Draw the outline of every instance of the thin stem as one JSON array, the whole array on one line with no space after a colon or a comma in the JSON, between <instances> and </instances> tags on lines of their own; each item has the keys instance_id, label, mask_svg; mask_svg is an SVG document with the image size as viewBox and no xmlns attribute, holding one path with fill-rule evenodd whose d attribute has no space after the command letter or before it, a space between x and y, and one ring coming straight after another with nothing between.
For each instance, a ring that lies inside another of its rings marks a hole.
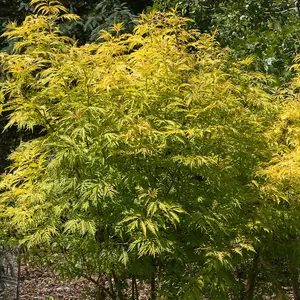
<instances>
[{"instance_id":1,"label":"thin stem","mask_svg":"<svg viewBox=\"0 0 300 300\"><path fill-rule=\"evenodd\" d=\"M16 296L16 300L19 300L20 298L20 283L21 267L21 257L18 257L18 264L17 279L17 287Z\"/></svg>"},{"instance_id":2,"label":"thin stem","mask_svg":"<svg viewBox=\"0 0 300 300\"><path fill-rule=\"evenodd\" d=\"M254 258L253 262L248 278L246 282L245 295L245 299L250 300L251 300L254 298L254 294L256 282L257 272L259 260L259 253L257 253Z\"/></svg>"},{"instance_id":3,"label":"thin stem","mask_svg":"<svg viewBox=\"0 0 300 300\"><path fill-rule=\"evenodd\" d=\"M113 294L108 290L110 289L108 289L98 281L94 279L91 276L85 275L82 276L88 280L93 283L100 288L102 292L103 290L105 293L106 294L112 298L110 299L116 299L114 298L113 298Z\"/></svg>"},{"instance_id":4,"label":"thin stem","mask_svg":"<svg viewBox=\"0 0 300 300\"><path fill-rule=\"evenodd\" d=\"M108 281L111 293L113 295L113 299L116 299L116 295L113 284L112 279L112 277L110 273L108 276Z\"/></svg>"},{"instance_id":5,"label":"thin stem","mask_svg":"<svg viewBox=\"0 0 300 300\"><path fill-rule=\"evenodd\" d=\"M131 296L132 300L135 300L135 277L136 276L132 275L132 295Z\"/></svg>"},{"instance_id":6,"label":"thin stem","mask_svg":"<svg viewBox=\"0 0 300 300\"><path fill-rule=\"evenodd\" d=\"M156 286L155 281L156 267L155 263L154 258L152 258L153 272L151 279L150 286L151 284L151 300L156 300Z\"/></svg>"},{"instance_id":7,"label":"thin stem","mask_svg":"<svg viewBox=\"0 0 300 300\"><path fill-rule=\"evenodd\" d=\"M113 269L112 271L112 275L114 280L116 284L117 291L118 297L119 300L123 300L124 299L122 291L120 287L120 282Z\"/></svg>"},{"instance_id":8,"label":"thin stem","mask_svg":"<svg viewBox=\"0 0 300 300\"><path fill-rule=\"evenodd\" d=\"M53 132L55 132L55 129L54 128L46 117L46 116L42 114L40 110L38 108L34 109L37 111L39 115L43 118L45 122L49 127L52 131Z\"/></svg>"},{"instance_id":9,"label":"thin stem","mask_svg":"<svg viewBox=\"0 0 300 300\"><path fill-rule=\"evenodd\" d=\"M155 280L155 276L154 273L151 279L151 300L156 300L156 291Z\"/></svg>"},{"instance_id":10,"label":"thin stem","mask_svg":"<svg viewBox=\"0 0 300 300\"><path fill-rule=\"evenodd\" d=\"M134 280L135 291L136 295L136 299L134 300L139 300L139 293L137 283L136 277Z\"/></svg>"}]
</instances>

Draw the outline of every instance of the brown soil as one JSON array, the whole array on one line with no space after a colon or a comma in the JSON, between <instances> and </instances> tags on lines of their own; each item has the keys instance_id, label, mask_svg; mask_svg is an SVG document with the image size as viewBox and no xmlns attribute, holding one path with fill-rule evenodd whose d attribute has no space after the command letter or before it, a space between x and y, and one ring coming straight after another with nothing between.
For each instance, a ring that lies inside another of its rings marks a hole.
<instances>
[{"instance_id":1,"label":"brown soil","mask_svg":"<svg viewBox=\"0 0 300 300\"><path fill-rule=\"evenodd\" d=\"M23 300L84 300L91 300L96 298L91 296L92 292L94 289L94 285L85 279L80 279L69 282L62 282L51 270L38 268L34 269L28 269L25 265L21 266L20 279L20 299ZM150 289L149 285L142 283L138 283L138 288L141 292L139 296L139 300L145 300L149 299ZM128 289L126 294L130 296L131 288L131 283L128 281ZM106 282L106 287L109 287Z\"/></svg>"},{"instance_id":2,"label":"brown soil","mask_svg":"<svg viewBox=\"0 0 300 300\"><path fill-rule=\"evenodd\" d=\"M92 284L87 281L83 279L75 280L69 283L61 282L56 275L52 272L48 270L44 270L40 269L29 270L24 266L21 267L20 286L20 299L25 300L32 300L36 299L41 300L56 300L61 299L65 300L86 299L93 299L87 295L87 291L93 288Z\"/></svg>"}]
</instances>

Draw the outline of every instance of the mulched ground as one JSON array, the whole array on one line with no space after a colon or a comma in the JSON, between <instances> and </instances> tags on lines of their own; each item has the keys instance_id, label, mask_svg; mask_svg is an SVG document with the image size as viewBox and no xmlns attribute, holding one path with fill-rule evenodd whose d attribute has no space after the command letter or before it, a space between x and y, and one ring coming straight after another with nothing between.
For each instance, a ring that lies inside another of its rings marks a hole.
<instances>
[{"instance_id":1,"label":"mulched ground","mask_svg":"<svg viewBox=\"0 0 300 300\"><path fill-rule=\"evenodd\" d=\"M75 300L79 299L86 300L95 299L94 297L88 296L89 292L93 290L94 286L93 284L84 279L78 279L68 283L60 281L58 277L52 272L48 269L29 269L25 266L21 266L20 283L20 300ZM150 293L149 286L138 282L138 289L143 292L139 295L139 300L146 300L150 298L149 295ZM130 292L128 289L128 295Z\"/></svg>"},{"instance_id":2,"label":"mulched ground","mask_svg":"<svg viewBox=\"0 0 300 300\"><path fill-rule=\"evenodd\" d=\"M83 279L73 281L69 283L65 283L60 281L54 273L48 270L44 270L40 269L29 270L24 266L21 267L20 295L20 299L25 300L46 300L54 299L56 300L61 299L65 300L86 299L93 299L85 294L87 290L93 288L92 284L87 281Z\"/></svg>"},{"instance_id":3,"label":"mulched ground","mask_svg":"<svg viewBox=\"0 0 300 300\"><path fill-rule=\"evenodd\" d=\"M94 287L91 283L84 279L75 280L67 283L60 281L56 275L48 269L28 269L24 266L21 267L20 286L20 299L23 300L79 300L91 300L96 298L88 295L88 291L92 291ZM138 288L143 291L138 300L145 300L149 299L149 286L140 283ZM291 300L293 299L291 288L283 288L285 291L286 297ZM265 300L278 299L278 297L262 297L260 298Z\"/></svg>"}]
</instances>

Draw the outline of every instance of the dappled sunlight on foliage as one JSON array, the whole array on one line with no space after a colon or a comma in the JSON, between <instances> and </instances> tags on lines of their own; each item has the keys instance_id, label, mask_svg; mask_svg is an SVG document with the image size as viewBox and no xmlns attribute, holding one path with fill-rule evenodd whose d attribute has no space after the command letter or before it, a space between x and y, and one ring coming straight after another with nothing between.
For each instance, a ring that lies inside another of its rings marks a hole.
<instances>
[{"instance_id":1,"label":"dappled sunlight on foliage","mask_svg":"<svg viewBox=\"0 0 300 300\"><path fill-rule=\"evenodd\" d=\"M136 280L150 282L153 298L161 294L167 299L195 299L200 295L227 300L233 295L249 298L253 292L253 272L260 273L262 282L273 292L278 290L278 284L262 266L274 263L266 258L277 235L284 231L283 217L298 205L299 173L299 105L283 92L279 96L271 94L269 84L273 79L260 73L246 71L252 59L235 62L229 60L228 50L220 48L214 37L189 28L189 19L177 16L176 12L142 14L132 34L122 33L122 24L115 24L110 31L100 31L100 42L78 46L75 41L62 35L57 25L62 19L77 20L77 16L71 14L57 1L34 0L37 14L27 17L21 26L14 23L9 24L4 35L16 41L13 54L1 54L1 63L5 67L6 81L0 84L3 110L9 112L10 120L7 127L14 126L31 130L38 126L43 128L44 135L29 142L23 142L10 156L12 163L0 183L1 190L0 211L4 226L1 233L12 245L21 244L32 255L38 248L44 257L34 259L55 263L55 267L64 278L84 277L99 286L100 290L111 299L119 299L130 278L133 288ZM297 235L299 226L293 213L290 218L292 235ZM102 278L106 278L110 287L102 285ZM277 239L290 237L286 232ZM291 89L296 89L296 79ZM133 289L133 297L139 293Z\"/></svg>"}]
</instances>

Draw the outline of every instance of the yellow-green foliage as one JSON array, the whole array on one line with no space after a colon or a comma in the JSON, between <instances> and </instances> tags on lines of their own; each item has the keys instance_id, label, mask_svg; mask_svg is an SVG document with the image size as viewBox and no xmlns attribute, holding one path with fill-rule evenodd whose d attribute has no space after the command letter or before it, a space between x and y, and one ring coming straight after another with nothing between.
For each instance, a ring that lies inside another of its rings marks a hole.
<instances>
[{"instance_id":1,"label":"yellow-green foliage","mask_svg":"<svg viewBox=\"0 0 300 300\"><path fill-rule=\"evenodd\" d=\"M275 191L271 189L277 188L278 193L275 193L275 199L279 194L282 200L289 202L291 201L297 204L299 200L300 176L300 115L299 92L298 90L300 85L299 66L297 63L300 60L298 55L295 60L296 64L291 67L297 72L297 73L288 88L281 90L279 96L281 103L281 110L278 120L274 122L274 128L270 131L275 147L274 155L268 166L264 165L264 168L259 172L267 177L269 185L269 187L273 193Z\"/></svg>"},{"instance_id":2,"label":"yellow-green foliage","mask_svg":"<svg viewBox=\"0 0 300 300\"><path fill-rule=\"evenodd\" d=\"M14 55L1 55L1 63L5 65L7 79L1 86L4 109L10 112L9 127L16 123L19 128L43 127L44 135L36 140L24 143L11 155L12 165L1 181L1 217L9 229L10 237L33 249L37 246L55 261L63 274L73 276L84 276L90 279L95 275L119 276L122 280L132 276L141 280L152 278L159 269L161 280L161 289L178 299L201 293L227 298L228 289L239 290L239 283L234 276L235 266L241 257L255 252L248 227L253 225L256 211L252 206L259 200L259 190L251 183L256 179L258 166L271 158L273 148L266 133L271 130L278 110L276 103L266 91L267 78L260 74L245 71L251 60L236 63L228 62L227 51L218 47L213 36L187 29L188 19L179 17L174 13L155 13L142 15L132 34L122 34L122 24L115 24L112 33L102 31L101 42L79 46L72 40L62 36L56 24L61 18L72 19L78 18L67 13L58 1L40 1L34 1L38 15L29 16L20 27L11 23L5 35L16 41ZM299 152L294 144L295 151L287 154L281 164L286 165ZM282 118L282 124L291 118L288 112ZM294 142L298 133L290 133ZM114 291L103 290L112 297Z\"/></svg>"},{"instance_id":3,"label":"yellow-green foliage","mask_svg":"<svg viewBox=\"0 0 300 300\"><path fill-rule=\"evenodd\" d=\"M259 228L268 232L267 236L260 240L261 246L261 256L268 256L268 264L272 264L273 273L277 274L279 279L289 274L289 279L297 292L298 273L300 252L299 251L300 217L299 213L300 173L300 117L299 90L300 78L298 73L300 65L296 64L292 68L297 72L290 85L286 88L282 88L276 95L280 104L280 111L278 118L274 119L273 126L268 133L273 149L273 155L269 162L261 164L258 170L258 175L263 176L265 180L262 185L256 185L261 191L261 197L262 201L258 211ZM268 279L276 287L273 289L278 289L278 286L283 285L282 280L275 279L268 275L272 278ZM274 261L279 259L282 263L274 263ZM296 63L300 60L296 57Z\"/></svg>"}]
</instances>

